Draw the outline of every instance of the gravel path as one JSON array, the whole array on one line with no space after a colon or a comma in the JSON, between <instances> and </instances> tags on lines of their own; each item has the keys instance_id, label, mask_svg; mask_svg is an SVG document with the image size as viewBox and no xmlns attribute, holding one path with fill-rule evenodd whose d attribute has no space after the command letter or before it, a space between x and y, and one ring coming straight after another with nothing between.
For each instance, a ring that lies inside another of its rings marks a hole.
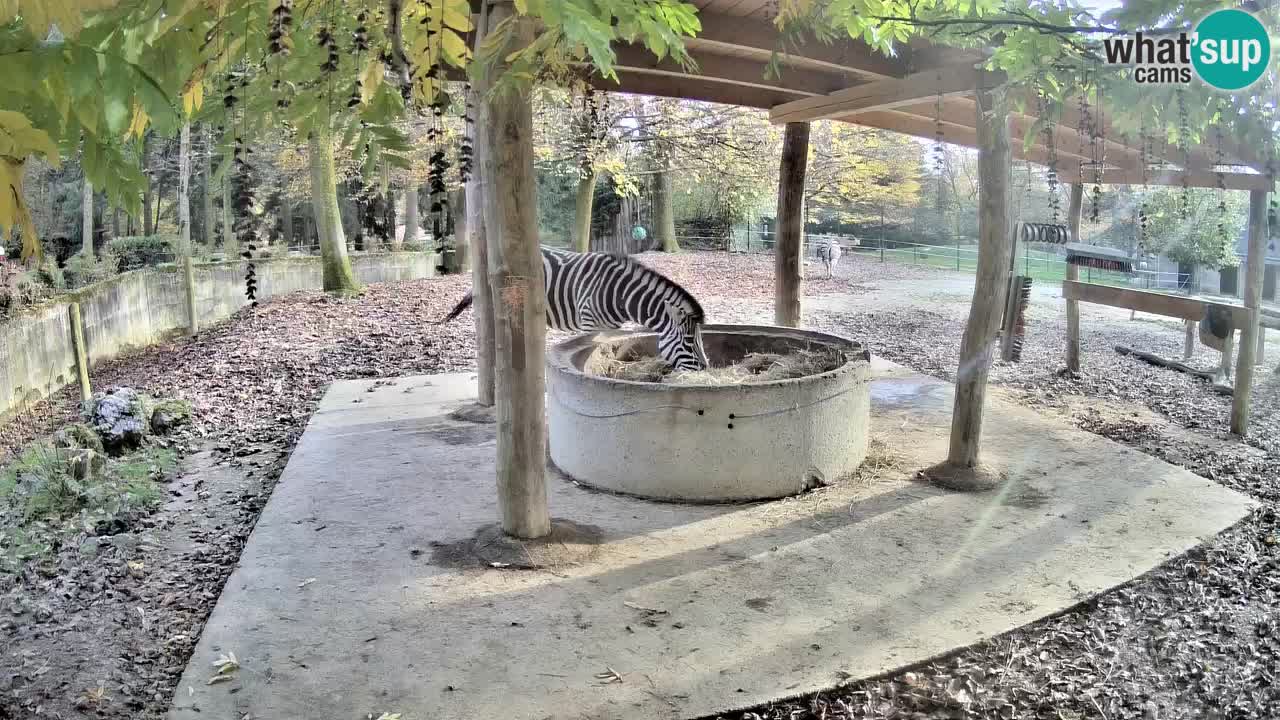
<instances>
[{"instance_id":1,"label":"gravel path","mask_svg":"<svg viewBox=\"0 0 1280 720\"><path fill-rule=\"evenodd\" d=\"M157 394L184 397L195 403L199 421L186 440L193 472L172 483L173 501L139 528L95 544L92 558L74 548L20 576L0 576L0 717L162 718L190 649L290 451L326 386L333 379L457 371L474 366L470 315L447 327L433 325L466 290L467 278L449 278L370 287L363 296L345 301L304 292L240 314L199 334L94 368L95 386L126 384ZM1037 291L1022 363L993 369L995 390L1263 500L1265 508L1202 548L1068 614L1008 634L913 672L742 714L733 718L1103 718L1280 718L1280 596L1280 564L1276 504L1280 497L1280 388L1270 373L1260 373L1251 433L1245 444L1224 437L1229 400L1214 394L1200 381L1116 355L1111 347L1121 343L1173 356L1181 352L1181 327L1172 321L1128 320L1126 311L1085 310L1085 368L1078 379L1058 375L1066 326L1061 301ZM860 257L844 260L837 278L811 280L808 323L858 338L878 354L941 378L953 374L972 281L956 273L876 262ZM641 258L686 285L702 299L713 322L753 321L771 316L773 258L697 253L671 257L649 254ZM72 416L75 401L68 390L0 428L0 458ZM1194 362L1212 368L1217 357L1206 350ZM209 487L195 487L193 477L212 477Z\"/></svg>"}]
</instances>

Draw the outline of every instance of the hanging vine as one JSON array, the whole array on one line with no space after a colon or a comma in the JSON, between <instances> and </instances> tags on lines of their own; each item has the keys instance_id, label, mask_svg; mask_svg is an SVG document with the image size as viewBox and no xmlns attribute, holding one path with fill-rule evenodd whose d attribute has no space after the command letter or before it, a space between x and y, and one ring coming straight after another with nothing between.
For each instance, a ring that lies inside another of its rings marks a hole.
<instances>
[{"instance_id":1,"label":"hanging vine","mask_svg":"<svg viewBox=\"0 0 1280 720\"><path fill-rule=\"evenodd\" d=\"M446 179L450 164L445 147L444 114L450 99L441 89L427 94L431 99L429 104L430 124L427 135L428 142L434 146L428 161L429 169L428 176L429 212L431 216L432 234L441 263L436 269L441 273L447 272L447 266L444 261L450 204L448 198ZM430 51L434 44L439 43L439 29L444 27L444 1L433 4L430 0L422 0L423 18L421 22L424 30L428 51L427 55L433 59L423 74L424 81L434 88L442 70L438 60L442 53Z\"/></svg>"},{"instance_id":2,"label":"hanging vine","mask_svg":"<svg viewBox=\"0 0 1280 720\"><path fill-rule=\"evenodd\" d=\"M1140 130L1140 162L1142 186L1142 201L1139 206L1138 217L1138 249L1140 255L1145 255L1147 244L1147 233L1149 225L1148 186L1148 166L1152 150L1150 137L1144 122Z\"/></svg>"},{"instance_id":3,"label":"hanging vine","mask_svg":"<svg viewBox=\"0 0 1280 720\"><path fill-rule=\"evenodd\" d=\"M1060 210L1058 160L1055 142L1055 123L1051 114L1052 110L1051 105L1047 100L1042 88L1036 87L1038 112L1043 124L1047 154L1047 181L1049 193L1048 204L1053 224L1059 224Z\"/></svg>"},{"instance_id":4,"label":"hanging vine","mask_svg":"<svg viewBox=\"0 0 1280 720\"><path fill-rule=\"evenodd\" d=\"M1091 223L1099 223L1101 210L1103 172L1105 160L1104 125L1105 121L1103 113L1101 82L1095 82L1095 108L1093 120L1091 126L1091 149L1090 154L1094 175L1094 181L1090 196L1090 206L1089 219Z\"/></svg>"},{"instance_id":5,"label":"hanging vine","mask_svg":"<svg viewBox=\"0 0 1280 720\"><path fill-rule=\"evenodd\" d=\"M942 120L943 96L940 91L935 100L935 140L933 148L934 162L934 168L937 175L937 191L935 201L935 209L941 219L945 211L946 201L946 162L945 139Z\"/></svg>"},{"instance_id":6,"label":"hanging vine","mask_svg":"<svg viewBox=\"0 0 1280 720\"><path fill-rule=\"evenodd\" d=\"M1190 165L1189 123L1184 89L1179 87L1176 92L1178 111L1178 149L1182 163L1181 183L1182 187L1179 199L1179 217L1185 220L1190 217L1190 190L1188 172Z\"/></svg>"},{"instance_id":7,"label":"hanging vine","mask_svg":"<svg viewBox=\"0 0 1280 720\"><path fill-rule=\"evenodd\" d=\"M1223 147L1223 134L1220 123L1213 123L1213 132L1215 141L1214 156L1215 173L1218 199L1218 213L1217 234L1221 243L1226 246L1230 241L1229 234L1227 228L1227 210L1225 176L1222 168L1225 161Z\"/></svg>"}]
</instances>

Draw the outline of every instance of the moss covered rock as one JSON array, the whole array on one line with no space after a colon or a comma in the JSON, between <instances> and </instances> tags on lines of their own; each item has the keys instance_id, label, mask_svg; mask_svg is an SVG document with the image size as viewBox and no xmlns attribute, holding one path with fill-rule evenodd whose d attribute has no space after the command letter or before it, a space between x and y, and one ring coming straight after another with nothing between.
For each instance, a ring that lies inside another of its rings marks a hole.
<instances>
[{"instance_id":1,"label":"moss covered rock","mask_svg":"<svg viewBox=\"0 0 1280 720\"><path fill-rule=\"evenodd\" d=\"M75 423L58 430L53 437L54 446L61 449L74 450L86 449L100 453L104 453L104 446L101 439L92 427L84 423Z\"/></svg>"},{"instance_id":2,"label":"moss covered rock","mask_svg":"<svg viewBox=\"0 0 1280 720\"><path fill-rule=\"evenodd\" d=\"M152 432L158 435L163 435L191 422L193 414L192 405L188 401L172 398L156 400L150 416L150 427Z\"/></svg>"}]
</instances>

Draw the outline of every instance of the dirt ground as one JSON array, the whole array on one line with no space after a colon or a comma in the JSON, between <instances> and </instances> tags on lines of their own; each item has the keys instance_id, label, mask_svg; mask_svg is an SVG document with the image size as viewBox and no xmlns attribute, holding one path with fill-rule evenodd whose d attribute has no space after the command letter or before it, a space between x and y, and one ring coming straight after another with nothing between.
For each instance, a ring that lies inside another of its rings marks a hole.
<instances>
[{"instance_id":1,"label":"dirt ground","mask_svg":"<svg viewBox=\"0 0 1280 720\"><path fill-rule=\"evenodd\" d=\"M470 313L448 326L433 325L466 290L467 278L452 277L368 288L361 297L343 301L308 292L263 305L199 334L94 368L95 386L125 385L194 402L198 423L181 442L188 452L184 471L169 483L171 501L137 528L108 538L81 538L49 562L0 579L0 718L159 718L164 714L195 641L290 451L328 382L334 379L455 371L474 367ZM1086 305L1083 315L1085 365L1079 378L1059 374L1065 337L1064 307L1052 290L1036 288L1022 363L993 368L995 391L1251 495L1265 504L1258 513L1202 547L1119 590L1056 618L1027 627L908 673L733 716L744 718L965 718L1140 719L1280 717L1280 556L1276 510L1280 490L1280 382L1269 372L1258 373L1251 433L1243 444L1224 435L1230 400L1215 394L1201 381L1117 355L1113 345L1124 344L1174 357L1182 351L1180 324ZM953 376L972 285L967 275L853 257L843 260L836 278L810 280L807 324L853 336L884 357L942 378ZM685 284L701 299L713 322L756 321L771 316L773 258L698 253L641 258ZM76 412L72 394L66 391L0 428L0 462L22 444L52 430ZM1217 354L1205 349L1193 363L1213 368ZM1267 355L1280 360L1280 342Z\"/></svg>"}]
</instances>

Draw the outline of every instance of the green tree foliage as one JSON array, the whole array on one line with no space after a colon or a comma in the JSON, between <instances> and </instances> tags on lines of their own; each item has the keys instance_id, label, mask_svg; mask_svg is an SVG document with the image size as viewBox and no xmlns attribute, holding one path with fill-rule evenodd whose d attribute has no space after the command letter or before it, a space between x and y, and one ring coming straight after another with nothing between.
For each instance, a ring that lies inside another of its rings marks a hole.
<instances>
[{"instance_id":1,"label":"green tree foliage","mask_svg":"<svg viewBox=\"0 0 1280 720\"><path fill-rule=\"evenodd\" d=\"M1147 205L1148 211L1147 251L1164 254L1181 264L1218 269L1237 265L1236 246L1247 221L1248 194L1237 192L1221 192L1211 189L1192 188L1185 192L1185 218L1184 213L1184 191L1174 188L1162 188L1148 195Z\"/></svg>"}]
</instances>

